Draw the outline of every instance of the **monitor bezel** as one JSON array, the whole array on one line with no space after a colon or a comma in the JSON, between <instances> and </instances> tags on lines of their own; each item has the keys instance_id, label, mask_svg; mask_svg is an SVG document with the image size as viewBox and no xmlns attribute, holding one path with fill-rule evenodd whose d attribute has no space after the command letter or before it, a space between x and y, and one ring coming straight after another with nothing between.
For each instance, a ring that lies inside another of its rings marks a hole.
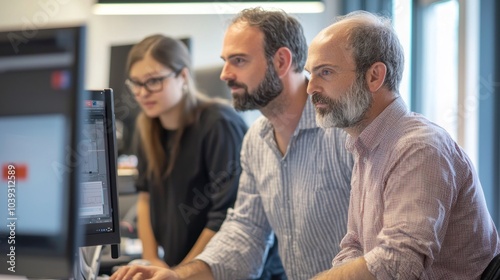
<instances>
[{"instance_id":1,"label":"monitor bezel","mask_svg":"<svg viewBox=\"0 0 500 280\"><path fill-rule=\"evenodd\" d=\"M85 95L86 99L95 100L100 100L104 101L105 107L105 122L107 149L107 160L108 174L110 186L111 213L112 217L113 231L109 232L91 233L93 234L87 233L85 229L82 246L92 246L103 245L120 244L121 234L120 236L119 215L117 179L117 158L115 118L114 114L113 89L103 89L101 90L87 90Z\"/></svg>"},{"instance_id":2,"label":"monitor bezel","mask_svg":"<svg viewBox=\"0 0 500 280\"><path fill-rule=\"evenodd\" d=\"M75 259L78 246L81 242L81 232L78 217L79 192L78 185L80 181L77 159L67 154L67 162L64 163L68 174L66 188L63 189L63 207L65 211L62 215L63 222L61 232L51 235L21 234L16 235L17 244L16 249L18 259L15 273L0 270L0 274L5 273L9 275L22 276L30 278L50 278L59 279L73 277ZM57 113L62 114L69 119L69 130L68 145L75 151L80 139L79 132L81 128L82 114L81 103L83 99L84 63L86 26L66 26L57 28L37 29L26 38L26 30L0 30L0 41L13 43L12 38L21 38L17 41L20 45L19 51L11 55L23 55L23 47L40 39L53 38L63 32L70 33L75 47L71 49L72 63L70 67L73 74L70 78L74 79L69 90L73 94L68 97L67 103L62 104L61 111L54 112L41 109L35 112L31 112L22 105L26 101L26 97L10 98L5 96L0 107L0 117L11 116L34 116ZM7 57L12 54L2 53L2 57ZM23 69L15 69L22 73ZM1 261L6 254L2 254Z\"/></svg>"}]
</instances>

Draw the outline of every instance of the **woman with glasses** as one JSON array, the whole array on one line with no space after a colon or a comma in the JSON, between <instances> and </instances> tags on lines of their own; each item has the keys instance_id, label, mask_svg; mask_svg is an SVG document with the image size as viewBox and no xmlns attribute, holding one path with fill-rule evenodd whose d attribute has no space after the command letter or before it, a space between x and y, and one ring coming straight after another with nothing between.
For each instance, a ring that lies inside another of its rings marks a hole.
<instances>
[{"instance_id":1,"label":"woman with glasses","mask_svg":"<svg viewBox=\"0 0 500 280\"><path fill-rule=\"evenodd\" d=\"M231 106L204 97L197 91L193 81L190 56L186 47L178 40L160 35L154 35L146 38L132 48L128 56L127 67L128 78L126 82L127 88L135 98L142 110L137 119L138 167L139 174L136 186L139 192L137 205L138 233L143 245L143 257L153 265L162 266L172 266L189 261L199 254L221 225L226 216L227 208L232 206L235 200L240 172L239 155L242 140L247 128L244 122ZM164 254L162 259L158 253L158 246L162 247Z\"/></svg>"}]
</instances>

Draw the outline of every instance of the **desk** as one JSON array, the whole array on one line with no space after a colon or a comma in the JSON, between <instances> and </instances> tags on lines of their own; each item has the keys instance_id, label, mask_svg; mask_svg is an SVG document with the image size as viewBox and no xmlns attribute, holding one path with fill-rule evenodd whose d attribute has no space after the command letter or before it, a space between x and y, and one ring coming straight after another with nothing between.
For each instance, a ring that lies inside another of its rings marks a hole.
<instances>
[{"instance_id":1,"label":"desk","mask_svg":"<svg viewBox=\"0 0 500 280\"><path fill-rule=\"evenodd\" d=\"M132 238L122 238L122 241L120 245L120 251L121 253L119 258L115 259L111 258L111 249L109 245L103 248L100 260L100 268L99 275L104 274L111 275L113 272L113 267L128 264L130 261L141 258L142 250L142 244L140 240L135 238L131 239Z\"/></svg>"}]
</instances>

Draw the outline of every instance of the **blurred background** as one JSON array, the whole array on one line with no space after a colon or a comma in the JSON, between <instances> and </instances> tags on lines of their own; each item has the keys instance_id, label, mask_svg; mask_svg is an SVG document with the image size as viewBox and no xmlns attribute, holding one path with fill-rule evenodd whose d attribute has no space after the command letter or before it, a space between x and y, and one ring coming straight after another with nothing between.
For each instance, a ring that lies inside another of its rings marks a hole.
<instances>
[{"instance_id":1,"label":"blurred background","mask_svg":"<svg viewBox=\"0 0 500 280\"><path fill-rule=\"evenodd\" d=\"M405 50L406 67L400 94L412 110L423 114L446 129L459 144L467 151L479 173L490 211L497 225L500 225L500 163L500 4L494 0L317 0L311 1L288 1L296 6L287 7L284 1L263 1L254 5L265 5L284 9L294 14L303 25L308 43L321 30L333 22L336 16L360 9L371 11L391 18ZM119 152L122 156L131 154L129 139L133 129L133 121L137 107L134 100L123 92L125 58L129 47L149 34L158 33L184 39L191 51L196 77L202 90L226 98L230 98L224 84L217 80L221 65L220 53L224 32L230 19L246 1L199 1L195 4L184 1L174 4L159 3L172 1L154 1L156 6L150 7L110 6L109 2L124 2L119 1L75 0L15 0L0 3L0 30L23 30L27 38L38 29L63 26L86 25L85 87L90 90L111 87L115 90L115 112L121 126L118 137L120 142ZM133 191L132 174L122 173L119 181L122 192ZM250 124L258 115L257 111L245 114L245 120ZM179 8L178 4L189 4L188 9ZM200 3L208 6L198 7Z\"/></svg>"}]
</instances>

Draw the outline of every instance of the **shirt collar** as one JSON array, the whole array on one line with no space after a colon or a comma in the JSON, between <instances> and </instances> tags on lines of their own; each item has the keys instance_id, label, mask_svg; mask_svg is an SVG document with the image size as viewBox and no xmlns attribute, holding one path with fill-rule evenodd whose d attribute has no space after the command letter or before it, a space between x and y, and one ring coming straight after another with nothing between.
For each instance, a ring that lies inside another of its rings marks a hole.
<instances>
[{"instance_id":1,"label":"shirt collar","mask_svg":"<svg viewBox=\"0 0 500 280\"><path fill-rule=\"evenodd\" d=\"M398 120L409 112L405 104L399 96L381 112L361 133L356 139L348 135L346 146L347 150L353 153L357 153L359 155L363 155L366 153L371 151L378 146L391 128L397 125Z\"/></svg>"}]
</instances>

